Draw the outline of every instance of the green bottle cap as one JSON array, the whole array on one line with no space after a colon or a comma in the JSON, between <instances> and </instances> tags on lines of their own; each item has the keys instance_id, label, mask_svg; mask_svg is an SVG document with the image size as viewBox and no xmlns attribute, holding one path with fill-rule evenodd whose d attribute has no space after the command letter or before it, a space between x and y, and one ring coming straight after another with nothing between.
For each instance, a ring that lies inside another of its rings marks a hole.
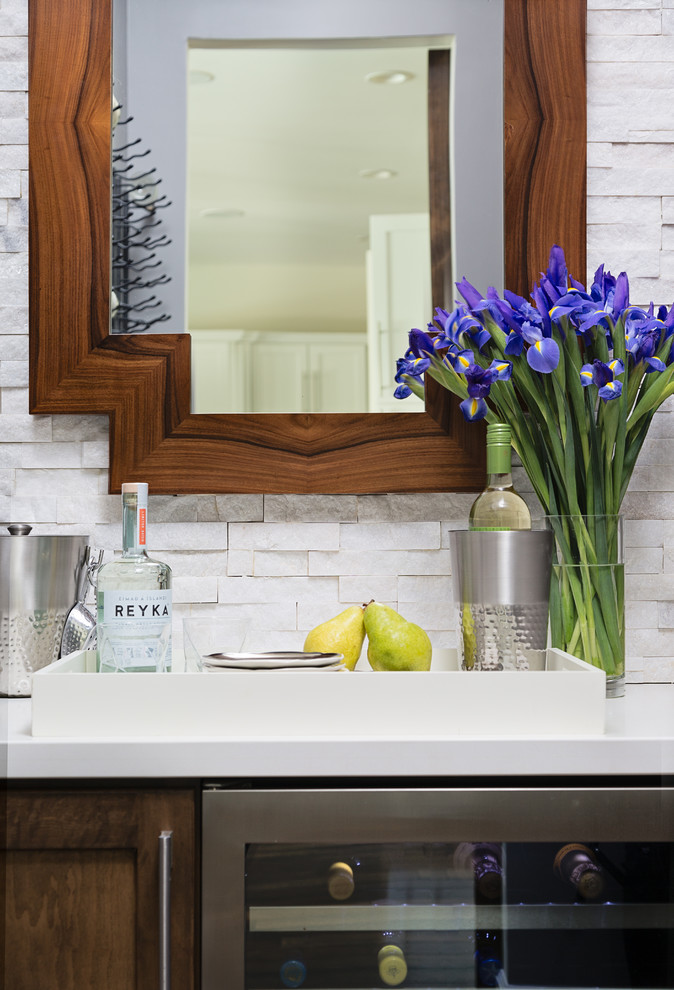
<instances>
[{"instance_id":1,"label":"green bottle cap","mask_svg":"<svg viewBox=\"0 0 674 990\"><path fill-rule=\"evenodd\" d=\"M500 444L504 444L510 447L511 443L511 430L508 424L500 423L492 423L487 426L487 445Z\"/></svg>"}]
</instances>

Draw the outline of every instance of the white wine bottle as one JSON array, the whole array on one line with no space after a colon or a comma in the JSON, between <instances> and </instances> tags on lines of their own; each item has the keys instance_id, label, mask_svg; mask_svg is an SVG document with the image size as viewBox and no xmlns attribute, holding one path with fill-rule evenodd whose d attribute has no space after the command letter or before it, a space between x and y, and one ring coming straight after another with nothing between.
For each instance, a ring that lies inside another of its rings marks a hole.
<instances>
[{"instance_id":1,"label":"white wine bottle","mask_svg":"<svg viewBox=\"0 0 674 990\"><path fill-rule=\"evenodd\" d=\"M526 502L513 488L511 470L511 432L508 424L495 423L487 425L487 487L475 500L469 513L469 529L474 530L531 530L531 516Z\"/></svg>"},{"instance_id":2,"label":"white wine bottle","mask_svg":"<svg viewBox=\"0 0 674 990\"><path fill-rule=\"evenodd\" d=\"M601 897L604 887L604 879L601 868L597 862L593 853L587 846L577 843L569 843L561 848L556 854L553 865L554 872L562 879L575 888L578 896L581 900L596 900Z\"/></svg>"},{"instance_id":3,"label":"white wine bottle","mask_svg":"<svg viewBox=\"0 0 674 990\"><path fill-rule=\"evenodd\" d=\"M405 980L407 976L407 965L403 951L399 946L388 943L379 950L377 959L380 980L387 986L395 987L401 985Z\"/></svg>"},{"instance_id":4,"label":"white wine bottle","mask_svg":"<svg viewBox=\"0 0 674 990\"><path fill-rule=\"evenodd\" d=\"M171 669L171 626L172 616L171 569L167 564L150 558L146 551L148 485L144 483L122 484L123 526L122 555L99 568L97 580L97 615L98 669L102 672L163 672Z\"/></svg>"},{"instance_id":5,"label":"white wine bottle","mask_svg":"<svg viewBox=\"0 0 674 990\"><path fill-rule=\"evenodd\" d=\"M334 900L343 901L349 899L353 894L355 887L354 875L352 867L347 863L340 861L332 863L328 871L327 886L330 897Z\"/></svg>"}]
</instances>

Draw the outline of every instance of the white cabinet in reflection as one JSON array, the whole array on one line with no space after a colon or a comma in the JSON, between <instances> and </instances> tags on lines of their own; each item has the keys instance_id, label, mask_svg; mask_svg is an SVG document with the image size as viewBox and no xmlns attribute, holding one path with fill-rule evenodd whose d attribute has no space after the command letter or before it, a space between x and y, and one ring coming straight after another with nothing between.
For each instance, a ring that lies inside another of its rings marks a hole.
<instances>
[{"instance_id":1,"label":"white cabinet in reflection","mask_svg":"<svg viewBox=\"0 0 674 990\"><path fill-rule=\"evenodd\" d=\"M190 331L191 341L192 413L232 413L251 411L251 384L252 380L251 347L256 334L240 329L203 329Z\"/></svg>"},{"instance_id":2,"label":"white cabinet in reflection","mask_svg":"<svg viewBox=\"0 0 674 990\"><path fill-rule=\"evenodd\" d=\"M292 412L341 413L368 411L368 359L366 334L326 333L310 337L306 334L282 334L250 332L240 330L190 330L192 338L192 411L196 413L229 413L238 412L271 413Z\"/></svg>"},{"instance_id":3,"label":"white cabinet in reflection","mask_svg":"<svg viewBox=\"0 0 674 990\"><path fill-rule=\"evenodd\" d=\"M423 411L424 403L414 395L402 401L394 398L396 362L407 351L409 330L414 327L424 329L432 316L429 215L415 214L370 215L370 244L367 273L368 321L368 342L371 359L369 366L369 412L402 412Z\"/></svg>"}]
</instances>

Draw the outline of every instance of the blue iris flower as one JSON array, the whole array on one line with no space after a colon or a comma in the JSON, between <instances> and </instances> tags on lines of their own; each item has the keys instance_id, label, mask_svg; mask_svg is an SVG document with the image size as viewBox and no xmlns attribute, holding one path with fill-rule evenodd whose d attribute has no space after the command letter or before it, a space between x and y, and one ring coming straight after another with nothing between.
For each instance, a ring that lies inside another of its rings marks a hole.
<instances>
[{"instance_id":1,"label":"blue iris flower","mask_svg":"<svg viewBox=\"0 0 674 990\"><path fill-rule=\"evenodd\" d=\"M551 373L558 366L560 355L559 347L556 341L550 337L544 336L542 330L538 327L528 323L523 323L520 334L529 345L526 354L528 364L535 370L542 373Z\"/></svg>"},{"instance_id":2,"label":"blue iris flower","mask_svg":"<svg viewBox=\"0 0 674 990\"><path fill-rule=\"evenodd\" d=\"M455 370L463 375L466 379L469 398L461 403L460 407L465 418L471 421L484 418L488 410L486 399L494 382L498 380L506 380L510 378L512 371L512 365L508 362L494 360L488 368L484 368L470 361L471 352L467 351L456 356Z\"/></svg>"},{"instance_id":3,"label":"blue iris flower","mask_svg":"<svg viewBox=\"0 0 674 990\"><path fill-rule=\"evenodd\" d=\"M489 337L489 333L475 317L467 311L464 306L458 306L450 313L438 307L435 312L436 316L435 321L440 328L446 346L450 344L461 348L461 337L465 333L479 351Z\"/></svg>"},{"instance_id":4,"label":"blue iris flower","mask_svg":"<svg viewBox=\"0 0 674 990\"><path fill-rule=\"evenodd\" d=\"M580 373L581 382L584 387L593 384L598 386L598 394L605 402L617 398L622 393L622 383L615 380L615 376L623 373L624 369L622 361L616 359L607 364L595 358L592 364L586 364L582 366Z\"/></svg>"},{"instance_id":5,"label":"blue iris flower","mask_svg":"<svg viewBox=\"0 0 674 990\"><path fill-rule=\"evenodd\" d=\"M625 319L625 335L626 349L635 363L644 362L646 373L665 370L666 364L655 355L661 344L671 333L664 322L658 318L649 316L641 311L632 311Z\"/></svg>"},{"instance_id":6,"label":"blue iris flower","mask_svg":"<svg viewBox=\"0 0 674 990\"><path fill-rule=\"evenodd\" d=\"M487 403L484 399L470 398L460 402L460 408L466 420L473 421L481 419L485 417L488 411Z\"/></svg>"}]
</instances>

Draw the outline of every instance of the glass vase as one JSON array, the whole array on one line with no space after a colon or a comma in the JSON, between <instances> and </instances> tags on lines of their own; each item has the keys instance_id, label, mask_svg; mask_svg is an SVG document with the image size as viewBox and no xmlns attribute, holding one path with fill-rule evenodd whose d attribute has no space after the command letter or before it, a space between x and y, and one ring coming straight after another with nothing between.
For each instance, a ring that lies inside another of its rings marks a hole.
<instances>
[{"instance_id":1,"label":"glass vase","mask_svg":"<svg viewBox=\"0 0 674 990\"><path fill-rule=\"evenodd\" d=\"M624 695L625 665L623 521L621 515L546 516L546 523L553 531L554 539L550 602L550 644L605 671L607 699Z\"/></svg>"}]
</instances>

